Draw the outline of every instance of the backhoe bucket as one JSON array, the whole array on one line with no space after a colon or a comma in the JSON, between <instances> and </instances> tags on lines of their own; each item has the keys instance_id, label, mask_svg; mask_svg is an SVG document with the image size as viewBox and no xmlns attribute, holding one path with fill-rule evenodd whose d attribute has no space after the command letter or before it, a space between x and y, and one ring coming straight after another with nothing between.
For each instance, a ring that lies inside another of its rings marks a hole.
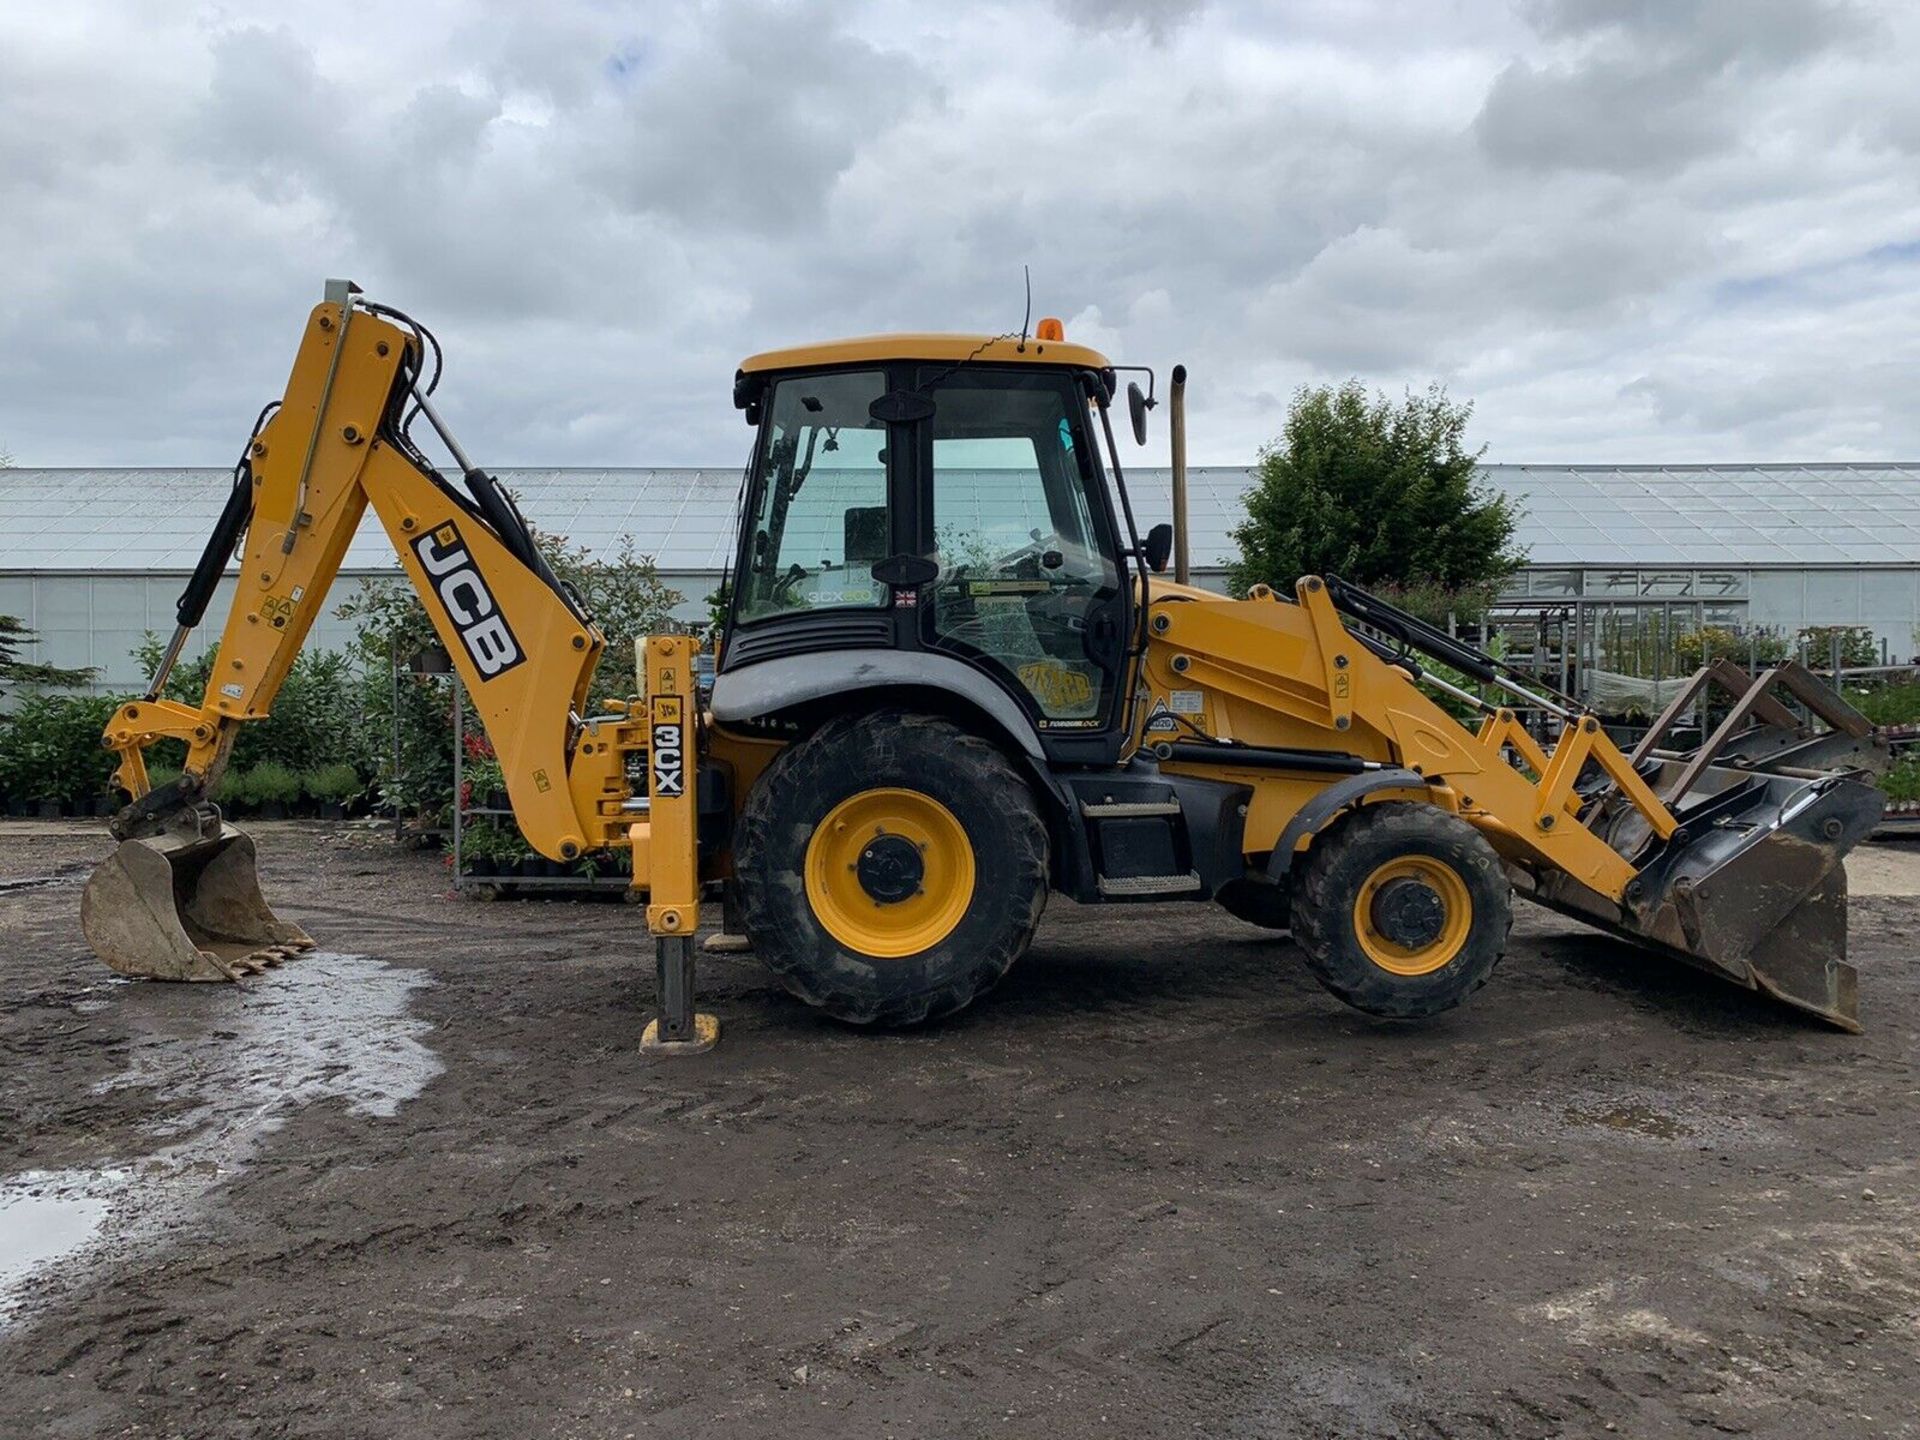
<instances>
[{"instance_id":1,"label":"backhoe bucket","mask_svg":"<svg viewBox=\"0 0 1920 1440\"><path fill-rule=\"evenodd\" d=\"M82 896L81 927L94 952L114 970L130 976L168 980L237 980L315 946L302 929L278 919L267 905L258 883L255 846L249 835L214 818L196 823L192 818L154 837L125 839L89 879Z\"/></svg>"},{"instance_id":2,"label":"backhoe bucket","mask_svg":"<svg viewBox=\"0 0 1920 1440\"><path fill-rule=\"evenodd\" d=\"M1867 779L1886 766L1887 739L1802 666L1787 664L1756 678L1723 661L1694 677L1699 694L1715 683L1738 697L1726 719L1697 751L1679 754L1656 749L1688 697L1674 702L1633 755L1636 767L1681 825L1664 845L1650 840L1644 820L1616 795L1597 795L1586 822L1641 867L1622 904L1611 902L1563 874L1547 874L1532 885L1533 898L1582 920L1858 1032L1856 970L1847 960L1847 853L1871 834L1884 809L1885 795ZM1786 710L1775 691L1785 691L1806 707L1806 718Z\"/></svg>"}]
</instances>

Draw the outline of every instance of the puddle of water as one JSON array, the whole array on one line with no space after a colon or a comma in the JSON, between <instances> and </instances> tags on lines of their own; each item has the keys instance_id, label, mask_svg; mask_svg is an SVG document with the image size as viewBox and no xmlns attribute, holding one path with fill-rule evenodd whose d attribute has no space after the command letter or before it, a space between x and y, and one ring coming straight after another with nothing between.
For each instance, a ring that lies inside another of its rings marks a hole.
<instances>
[{"instance_id":1,"label":"puddle of water","mask_svg":"<svg viewBox=\"0 0 1920 1440\"><path fill-rule=\"evenodd\" d=\"M74 1268L154 1236L249 1157L256 1144L307 1105L344 1100L349 1114L389 1118L444 1068L420 1037L432 1027L408 1014L411 991L432 983L430 976L361 956L314 952L240 986L127 984L98 1005L116 1010L132 1034L128 1068L95 1087L98 1094L129 1088L151 1093L168 1113L148 1128L156 1147L103 1169L25 1172L0 1181L0 1329L17 1318L39 1290Z\"/></svg>"},{"instance_id":2,"label":"puddle of water","mask_svg":"<svg viewBox=\"0 0 1920 1440\"><path fill-rule=\"evenodd\" d=\"M108 1202L97 1190L105 1172L34 1172L13 1176L0 1199L0 1320L9 1312L5 1301L22 1287L36 1269L84 1247L96 1236L107 1214Z\"/></svg>"}]
</instances>

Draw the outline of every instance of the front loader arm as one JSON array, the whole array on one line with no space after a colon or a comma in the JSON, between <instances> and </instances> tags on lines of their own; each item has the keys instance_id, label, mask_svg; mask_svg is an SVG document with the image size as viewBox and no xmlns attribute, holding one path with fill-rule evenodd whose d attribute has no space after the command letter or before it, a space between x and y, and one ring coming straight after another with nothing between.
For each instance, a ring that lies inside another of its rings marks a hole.
<instances>
[{"instance_id":1,"label":"front loader arm","mask_svg":"<svg viewBox=\"0 0 1920 1440\"><path fill-rule=\"evenodd\" d=\"M116 781L135 798L114 824L122 838L162 825L169 814L202 801L220 778L239 725L266 717L322 605L366 508L372 506L493 739L519 825L532 847L551 858L566 859L625 837L619 813L625 790L621 735L592 746L592 777L569 777L591 678L605 644L601 633L540 561L522 522L488 477L468 466L470 499L426 466L400 429L421 359L416 335L335 285L311 315L279 409L254 437L241 473L251 488L238 583L204 695L198 707L157 698L164 672L149 695L116 711L103 742L121 756ZM188 753L178 787L150 796L142 751L159 737L185 740ZM182 624L169 657L177 653L190 617L183 597ZM216 578L227 546L209 549Z\"/></svg>"}]
</instances>

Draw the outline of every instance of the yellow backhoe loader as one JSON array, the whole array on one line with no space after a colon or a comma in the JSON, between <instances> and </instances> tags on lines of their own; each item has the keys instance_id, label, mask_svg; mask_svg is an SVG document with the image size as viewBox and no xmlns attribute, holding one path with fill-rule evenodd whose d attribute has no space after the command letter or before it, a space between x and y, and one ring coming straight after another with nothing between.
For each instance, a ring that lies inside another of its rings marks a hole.
<instances>
[{"instance_id":1,"label":"yellow backhoe loader","mask_svg":"<svg viewBox=\"0 0 1920 1440\"><path fill-rule=\"evenodd\" d=\"M1855 971L1846 961L1845 855L1876 823L1885 739L1808 672L1790 663L1753 677L1723 660L1699 674L1630 755L1576 702L1332 576L1233 600L1184 584L1184 534L1137 531L1112 426L1121 369L1043 320L1032 336L889 335L757 355L738 369L732 398L756 433L710 703L697 698L695 640L667 634L645 641L636 700L588 695L603 634L543 562L511 496L468 459L433 406L439 347L418 323L336 281L309 319L283 398L255 428L149 694L119 709L105 734L131 802L112 822L121 845L86 887L84 929L102 959L133 976L231 979L312 945L260 896L251 845L209 801L239 726L266 716L367 507L372 507L483 717L526 840L554 860L627 845L658 944L660 1011L648 1044L699 1049L713 1033L692 1007L693 942L703 884L729 883L750 945L796 996L847 1022L905 1025L960 1010L1026 950L1050 891L1090 905L1210 901L1293 938L1312 973L1340 999L1376 1015L1414 1019L1454 1006L1486 982L1506 946L1514 890L1670 958L1688 962L1855 1030ZM236 547L240 582L200 705L159 699L170 669ZM162 737L186 743L181 778L153 791L142 752ZM459 469L442 475L414 442L417 416L441 437ZM1662 748L1683 717L1717 717L1697 750ZM1154 378L1123 402L1142 440Z\"/></svg>"}]
</instances>

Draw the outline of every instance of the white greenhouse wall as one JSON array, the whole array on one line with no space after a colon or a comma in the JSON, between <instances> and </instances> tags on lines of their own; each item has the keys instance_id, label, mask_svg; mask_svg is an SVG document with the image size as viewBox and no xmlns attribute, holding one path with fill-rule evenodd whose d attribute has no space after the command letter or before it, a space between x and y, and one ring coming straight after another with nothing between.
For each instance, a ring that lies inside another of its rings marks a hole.
<instances>
[{"instance_id":1,"label":"white greenhouse wall","mask_svg":"<svg viewBox=\"0 0 1920 1440\"><path fill-rule=\"evenodd\" d=\"M164 641L174 633L176 603L188 577L183 574L0 573L0 614L15 616L36 633L37 643L24 649L21 659L68 668L94 667L98 673L91 688L102 693L142 688L148 679L133 654L149 631ZM355 635L353 623L336 618L338 606L356 592L361 575L341 574L308 636L307 650L346 650ZM236 576L229 575L222 581L182 658L190 660L218 644L232 601ZM718 583L718 574L662 573L663 581L686 597L674 612L682 621L704 620L708 614L705 598ZM397 572L369 572L368 577L399 582Z\"/></svg>"},{"instance_id":2,"label":"white greenhouse wall","mask_svg":"<svg viewBox=\"0 0 1920 1440\"><path fill-rule=\"evenodd\" d=\"M1865 567L1856 569L1752 570L1750 584L1749 623L1791 633L1807 625L1867 625L1896 659L1907 659L1920 650L1920 568Z\"/></svg>"}]
</instances>

